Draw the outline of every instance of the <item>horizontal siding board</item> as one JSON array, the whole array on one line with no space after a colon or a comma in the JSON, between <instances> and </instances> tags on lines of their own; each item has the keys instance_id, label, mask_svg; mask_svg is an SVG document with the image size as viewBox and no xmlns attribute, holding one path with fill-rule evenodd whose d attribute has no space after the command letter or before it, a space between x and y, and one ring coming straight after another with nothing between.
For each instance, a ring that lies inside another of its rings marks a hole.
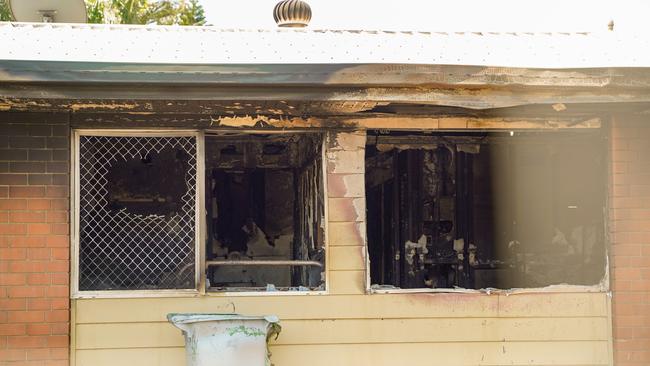
<instances>
[{"instance_id":1,"label":"horizontal siding board","mask_svg":"<svg viewBox=\"0 0 650 366\"><path fill-rule=\"evenodd\" d=\"M443 365L447 366L462 365L586 365L595 366L607 364L607 343L602 341L588 342L537 342L431 343L387 344L282 345L271 346L272 362L277 365L288 366L302 366L359 365L386 366L403 365L418 366ZM119 364L145 366L184 366L184 349L180 347L164 348L83 350L76 353L76 366L105 366Z\"/></svg>"},{"instance_id":2,"label":"horizontal siding board","mask_svg":"<svg viewBox=\"0 0 650 366\"><path fill-rule=\"evenodd\" d=\"M440 318L430 318L428 319L397 319L289 321L285 326L285 330L280 343L290 344L365 343L458 342L517 341L568 340L607 340L607 318L586 318L564 319L543 318L531 319L503 319L493 318L489 319L471 318L460 319Z\"/></svg>"},{"instance_id":3,"label":"horizontal siding board","mask_svg":"<svg viewBox=\"0 0 650 366\"><path fill-rule=\"evenodd\" d=\"M532 316L549 317L554 316L554 314L562 314L578 316L582 314L601 314L606 316L608 312L606 293L574 293L562 294L534 293L532 294L519 294L507 296L499 296L499 301L498 312L499 316L512 317Z\"/></svg>"},{"instance_id":4,"label":"horizontal siding board","mask_svg":"<svg viewBox=\"0 0 650 366\"><path fill-rule=\"evenodd\" d=\"M75 357L75 366L108 366L123 365L152 366L182 366L186 364L184 347L176 347L174 348L157 348L123 349L95 350L77 351Z\"/></svg>"},{"instance_id":5,"label":"horizontal siding board","mask_svg":"<svg viewBox=\"0 0 650 366\"><path fill-rule=\"evenodd\" d=\"M365 246L365 236L366 226L364 222L328 222L328 245L330 249L335 246Z\"/></svg>"},{"instance_id":6,"label":"horizontal siding board","mask_svg":"<svg viewBox=\"0 0 650 366\"><path fill-rule=\"evenodd\" d=\"M208 296L201 298L149 298L127 299L75 299L77 324L93 323L164 322L168 313L191 312L258 314L276 314L283 320L302 319L343 319L460 318L469 317L478 318L509 317L513 318L532 317L607 317L606 294L600 293L573 293L501 295L437 293L430 294L327 295L265 296L250 296L232 297ZM348 273L333 271L329 274Z\"/></svg>"},{"instance_id":7,"label":"horizontal siding board","mask_svg":"<svg viewBox=\"0 0 650 366\"><path fill-rule=\"evenodd\" d=\"M365 253L365 246L336 246L329 248L329 267L331 271L346 270L353 270L364 271L366 258Z\"/></svg>"},{"instance_id":8,"label":"horizontal siding board","mask_svg":"<svg viewBox=\"0 0 650 366\"><path fill-rule=\"evenodd\" d=\"M330 293L335 294L344 294L351 295L356 294L361 295L365 293L366 273L364 270L341 270L337 271L329 271L328 285Z\"/></svg>"},{"instance_id":9,"label":"horizontal siding board","mask_svg":"<svg viewBox=\"0 0 650 366\"><path fill-rule=\"evenodd\" d=\"M290 320L281 322L283 329L275 344L288 345L399 343L533 341L607 341L607 318L535 318L531 319L499 318L480 319L476 318L454 319L447 318L413 319L321 320ZM185 344L181 332L169 323L137 323L89 324L77 326L77 349L83 349L170 347L181 347Z\"/></svg>"},{"instance_id":10,"label":"horizontal siding board","mask_svg":"<svg viewBox=\"0 0 650 366\"><path fill-rule=\"evenodd\" d=\"M141 348L180 347L184 347L184 339L181 330L168 323L114 323L110 324L97 324L77 325L76 330L76 349L80 350L95 349L118 349Z\"/></svg>"},{"instance_id":11,"label":"horizontal siding board","mask_svg":"<svg viewBox=\"0 0 650 366\"><path fill-rule=\"evenodd\" d=\"M333 365L357 365L388 366L399 365L420 366L443 365L448 366L461 365L607 365L607 342L523 342L513 343L503 342L481 343L430 343L408 344L374 344L314 346L276 346L271 349L273 362L277 365L287 366L292 365L328 366Z\"/></svg>"}]
</instances>

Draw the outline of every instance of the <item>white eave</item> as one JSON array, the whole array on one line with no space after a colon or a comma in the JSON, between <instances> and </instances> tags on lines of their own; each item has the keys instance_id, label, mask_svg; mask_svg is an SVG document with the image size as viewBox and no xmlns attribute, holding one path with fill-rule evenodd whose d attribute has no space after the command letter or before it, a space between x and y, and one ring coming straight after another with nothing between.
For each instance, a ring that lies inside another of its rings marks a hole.
<instances>
[{"instance_id":1,"label":"white eave","mask_svg":"<svg viewBox=\"0 0 650 366\"><path fill-rule=\"evenodd\" d=\"M226 65L224 64L269 64L282 65L305 64L354 64L461 65L548 69L634 67L639 68L650 67L650 35L603 31L599 33L471 33L313 30L309 29L231 30L210 27L50 24L0 22L0 60L123 63Z\"/></svg>"}]
</instances>

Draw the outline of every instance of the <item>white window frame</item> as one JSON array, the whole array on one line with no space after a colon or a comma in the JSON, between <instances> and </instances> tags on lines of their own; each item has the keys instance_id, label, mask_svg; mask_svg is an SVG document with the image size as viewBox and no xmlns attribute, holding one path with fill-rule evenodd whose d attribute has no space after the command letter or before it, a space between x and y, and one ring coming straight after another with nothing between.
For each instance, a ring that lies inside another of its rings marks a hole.
<instances>
[{"instance_id":1,"label":"white window frame","mask_svg":"<svg viewBox=\"0 0 650 366\"><path fill-rule=\"evenodd\" d=\"M72 173L71 196L71 284L70 288L71 298L93 298L132 297L182 297L199 295L200 291L204 264L202 247L205 226L202 222L205 210L203 197L204 179L204 141L202 132L194 130L87 130L79 129L73 130L71 148ZM103 290L83 291L79 290L79 215L80 209L79 204L80 200L79 153L80 136L138 137L185 137L190 136L195 138L196 144L197 175L195 218L195 287L191 289L163 289L141 290Z\"/></svg>"},{"instance_id":2,"label":"white window frame","mask_svg":"<svg viewBox=\"0 0 650 366\"><path fill-rule=\"evenodd\" d=\"M328 176L327 167L327 134L321 130L297 129L279 131L256 129L247 129L245 130L236 130L237 133L270 135L268 134L290 134L313 133L320 134L322 138L321 145L321 167L323 179L324 220L323 224L324 228L324 237L323 244L325 251L325 265L323 269L325 273L325 286L324 290L303 291L262 291L258 290L244 291L231 291L227 290L219 291L208 291L205 287L205 274L206 268L202 267L202 295L217 297L240 297L263 296L317 296L330 294L330 275L329 264L330 260L329 251L329 221L327 181ZM210 129L205 131L205 135L224 133L232 133L233 129ZM205 201L204 189L205 179L201 181L202 199ZM203 255L202 264L205 265L205 246L203 246L200 251ZM202 168L205 169L205 156L203 156ZM206 225L202 222L202 231L206 230ZM201 149L204 155L205 150Z\"/></svg>"},{"instance_id":3,"label":"white window frame","mask_svg":"<svg viewBox=\"0 0 650 366\"><path fill-rule=\"evenodd\" d=\"M319 133L323 136L321 148L321 165L323 180L324 218L324 228L325 268L325 290L302 291L207 291L206 286L205 244L207 233L205 199L205 133L233 132L230 130L212 130L206 131L196 130L146 129L73 129L71 139L71 205L70 214L71 246L70 297L74 299L95 298L140 298L189 297L209 296L213 297L266 296L292 296L321 295L328 294L330 285L329 266L327 168L327 150L326 135L321 131L294 130L288 131L249 130L237 131L249 134L296 133ZM79 197L80 193L79 180L79 144L81 136L138 137L178 137L191 136L196 138L197 176L195 222L195 288L191 289L114 290L103 290L83 291L79 289Z\"/></svg>"}]
</instances>

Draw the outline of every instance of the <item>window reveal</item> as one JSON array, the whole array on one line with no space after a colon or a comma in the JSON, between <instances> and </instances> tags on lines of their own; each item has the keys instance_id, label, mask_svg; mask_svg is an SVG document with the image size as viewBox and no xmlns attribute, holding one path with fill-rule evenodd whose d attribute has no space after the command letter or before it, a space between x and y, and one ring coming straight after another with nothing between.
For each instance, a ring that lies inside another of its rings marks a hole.
<instances>
[{"instance_id":1,"label":"window reveal","mask_svg":"<svg viewBox=\"0 0 650 366\"><path fill-rule=\"evenodd\" d=\"M595 285L603 278L605 265L604 224L604 161L598 132L573 133L556 132L548 133L507 135L449 134L422 135L412 134L375 134L369 136L366 154L366 189L368 213L368 239L371 281L375 286L410 288L497 288L540 287L555 284Z\"/></svg>"}]
</instances>

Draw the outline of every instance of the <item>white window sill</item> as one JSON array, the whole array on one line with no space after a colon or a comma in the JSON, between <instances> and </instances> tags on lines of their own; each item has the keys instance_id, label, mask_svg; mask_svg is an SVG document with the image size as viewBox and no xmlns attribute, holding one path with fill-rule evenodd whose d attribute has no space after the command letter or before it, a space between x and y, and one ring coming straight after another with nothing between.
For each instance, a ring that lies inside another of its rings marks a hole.
<instances>
[{"instance_id":1,"label":"white window sill","mask_svg":"<svg viewBox=\"0 0 650 366\"><path fill-rule=\"evenodd\" d=\"M207 292L203 294L196 290L118 290L114 291L84 291L71 294L71 299L101 299L130 298L184 298L207 297L252 297L275 296L310 296L314 295L319 296L328 294L327 290L311 291L223 291Z\"/></svg>"},{"instance_id":2,"label":"white window sill","mask_svg":"<svg viewBox=\"0 0 650 366\"><path fill-rule=\"evenodd\" d=\"M387 289L369 288L365 290L369 294L398 294L421 293L442 293L465 294L503 295L529 294L536 293L608 293L609 289L603 283L591 286L577 285L553 285L545 287L533 288L494 289L494 288L474 290L475 289L451 288L425 288L403 289L395 288Z\"/></svg>"}]
</instances>

